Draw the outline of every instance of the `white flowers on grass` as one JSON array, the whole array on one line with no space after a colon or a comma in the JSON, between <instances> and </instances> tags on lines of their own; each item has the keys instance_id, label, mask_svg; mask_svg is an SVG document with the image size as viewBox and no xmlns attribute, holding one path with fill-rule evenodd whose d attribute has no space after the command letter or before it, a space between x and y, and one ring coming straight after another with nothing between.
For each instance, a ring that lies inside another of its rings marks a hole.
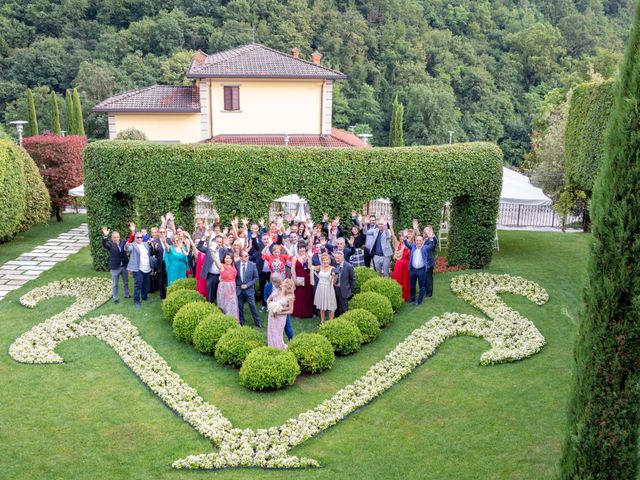
<instances>
[{"instance_id":1,"label":"white flowers on grass","mask_svg":"<svg viewBox=\"0 0 640 480\"><path fill-rule=\"evenodd\" d=\"M29 308L35 307L39 302L56 297L68 296L75 297L76 301L70 306L58 314L37 325L16 340L9 349L10 356L16 361L26 363L60 363L64 360L54 352L55 346L63 340L77 337L75 331L78 327L74 322L109 300L111 296L111 280L104 278L74 278L57 281L35 289L22 296L20 300L21 304Z\"/></svg>"},{"instance_id":2,"label":"white flowers on grass","mask_svg":"<svg viewBox=\"0 0 640 480\"><path fill-rule=\"evenodd\" d=\"M472 305L480 310L493 320L483 328L477 326L471 335L481 336L491 343L492 349L482 354L480 364L486 365L509 361L519 360L530 356L540 351L545 344L545 340L534 324L514 310L508 307L499 297L499 293L510 293L523 296L539 306L546 303L549 297L546 291L538 285L521 277L506 275L493 275L480 273L459 275L451 281L451 288L453 292Z\"/></svg>"},{"instance_id":3,"label":"white flowers on grass","mask_svg":"<svg viewBox=\"0 0 640 480\"><path fill-rule=\"evenodd\" d=\"M545 340L532 323L504 304L498 297L499 293L508 292L523 295L539 305L547 302L548 294L536 284L518 277L499 275L474 274L455 277L450 285L454 292L489 316L491 320L470 315L449 312L433 318L412 333L354 383L343 388L313 409L302 413L278 427L256 430L235 428L216 407L208 403L176 373L154 349L142 339L134 325L122 315L106 315L75 323L80 317L110 299L110 283L108 279L76 279L57 282L34 290L21 298L23 305L33 307L41 300L64 295L74 295L78 300L63 312L38 325L19 338L10 348L10 355L18 361L30 363L53 363L63 361L53 350L61 341L82 336L94 336L104 341L114 349L130 369L168 406L205 437L217 448L217 452L186 457L174 462L173 467L181 469L217 469L231 467L296 468L320 465L316 460L287 455L289 450L342 420L348 415L381 395L423 363L448 338L458 335L483 336L493 347L481 356L481 365L521 359L541 350Z\"/></svg>"}]
</instances>

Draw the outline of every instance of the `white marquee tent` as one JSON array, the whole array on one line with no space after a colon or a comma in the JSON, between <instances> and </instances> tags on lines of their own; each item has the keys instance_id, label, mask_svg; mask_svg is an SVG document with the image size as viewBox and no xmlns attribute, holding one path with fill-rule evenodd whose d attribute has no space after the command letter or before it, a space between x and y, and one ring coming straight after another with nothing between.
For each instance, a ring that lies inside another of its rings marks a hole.
<instances>
[{"instance_id":1,"label":"white marquee tent","mask_svg":"<svg viewBox=\"0 0 640 480\"><path fill-rule=\"evenodd\" d=\"M530 182L529 178L519 173L507 168L503 167L503 182L500 200L501 203L521 204L529 205L546 206L552 205L552 200L543 193L542 189L533 186Z\"/></svg>"}]
</instances>

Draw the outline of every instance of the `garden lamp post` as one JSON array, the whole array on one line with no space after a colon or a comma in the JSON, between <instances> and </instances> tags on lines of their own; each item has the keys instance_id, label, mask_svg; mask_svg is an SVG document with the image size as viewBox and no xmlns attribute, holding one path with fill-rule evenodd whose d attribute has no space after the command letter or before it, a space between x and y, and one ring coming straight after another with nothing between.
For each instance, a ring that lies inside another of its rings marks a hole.
<instances>
[{"instance_id":1,"label":"garden lamp post","mask_svg":"<svg viewBox=\"0 0 640 480\"><path fill-rule=\"evenodd\" d=\"M19 137L19 144L22 148L23 142L23 137L24 125L28 123L29 122L21 120L17 120L15 121L11 121L10 124L15 126Z\"/></svg>"},{"instance_id":2,"label":"garden lamp post","mask_svg":"<svg viewBox=\"0 0 640 480\"><path fill-rule=\"evenodd\" d=\"M454 131L450 131L452 130L448 131L449 137L449 144L452 144L452 139Z\"/></svg>"}]
</instances>

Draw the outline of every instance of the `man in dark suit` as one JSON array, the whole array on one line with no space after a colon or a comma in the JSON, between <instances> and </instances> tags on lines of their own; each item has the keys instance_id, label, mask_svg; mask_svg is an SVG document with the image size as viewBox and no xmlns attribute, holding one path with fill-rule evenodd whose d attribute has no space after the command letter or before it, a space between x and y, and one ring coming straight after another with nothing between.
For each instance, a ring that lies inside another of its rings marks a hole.
<instances>
[{"instance_id":1,"label":"man in dark suit","mask_svg":"<svg viewBox=\"0 0 640 480\"><path fill-rule=\"evenodd\" d=\"M337 308L335 312L335 317L338 317L347 311L348 307L348 300L352 297L356 287L354 267L344 260L344 253L341 249L334 253L336 262L336 265L333 270L336 275L336 281L335 288L337 304Z\"/></svg>"},{"instance_id":2,"label":"man in dark suit","mask_svg":"<svg viewBox=\"0 0 640 480\"><path fill-rule=\"evenodd\" d=\"M157 231L157 237L152 235L152 239L149 243L151 247L152 254L155 258L155 265L154 270L156 286L161 299L166 299L167 277L166 266L164 260L164 244L168 242L166 235L166 227L160 227ZM150 289L150 293L154 291L154 289Z\"/></svg>"},{"instance_id":3,"label":"man in dark suit","mask_svg":"<svg viewBox=\"0 0 640 480\"><path fill-rule=\"evenodd\" d=\"M236 263L237 276L236 277L236 291L238 299L239 317L240 324L244 326L244 306L245 302L249 304L252 317L256 326L262 328L257 309L255 299L255 285L259 278L258 271L255 263L249 261L249 254L244 250L241 255L241 260Z\"/></svg>"},{"instance_id":4,"label":"man in dark suit","mask_svg":"<svg viewBox=\"0 0 640 480\"><path fill-rule=\"evenodd\" d=\"M232 251L223 247L223 238L220 234L215 236L215 241L212 245L210 241L212 232L207 228L204 238L199 241L196 248L201 252L205 254L205 260L201 272L201 278L205 279L207 283L208 299L210 303L216 303L220 272L214 260L213 254L218 256L218 262L221 263L225 253L229 252L233 255Z\"/></svg>"},{"instance_id":5,"label":"man in dark suit","mask_svg":"<svg viewBox=\"0 0 640 480\"><path fill-rule=\"evenodd\" d=\"M114 303L119 304L118 285L119 277L122 277L124 296L126 298L130 298L128 287L128 273L126 269L128 263L128 259L125 247L125 241L120 239L120 232L114 231L111 235L111 240L108 239L109 230L106 226L101 229L103 234L102 241L103 247L109 251L109 267L112 278L112 294Z\"/></svg>"},{"instance_id":6,"label":"man in dark suit","mask_svg":"<svg viewBox=\"0 0 640 480\"><path fill-rule=\"evenodd\" d=\"M435 236L428 237L426 242L422 236L419 235L415 237L415 243L412 245L405 240L405 246L410 249L409 265L410 283L410 302L416 301L416 280L419 286L419 292L417 300L417 305L421 304L426 293L429 298L432 294L433 286L433 269L435 265L434 251L435 249Z\"/></svg>"}]
</instances>

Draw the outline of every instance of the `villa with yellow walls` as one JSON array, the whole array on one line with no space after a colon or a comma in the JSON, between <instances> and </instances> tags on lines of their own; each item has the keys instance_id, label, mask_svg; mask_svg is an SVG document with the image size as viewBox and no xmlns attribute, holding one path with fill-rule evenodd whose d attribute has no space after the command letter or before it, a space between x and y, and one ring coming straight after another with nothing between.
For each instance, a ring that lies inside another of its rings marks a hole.
<instances>
[{"instance_id":1,"label":"villa with yellow walls","mask_svg":"<svg viewBox=\"0 0 640 480\"><path fill-rule=\"evenodd\" d=\"M158 142L189 143L197 142L339 147L367 146L364 142L352 133L332 127L332 100L333 82L347 78L344 74L320 64L321 55L315 52L309 61L300 58L298 49L289 55L258 44L252 44L209 55L197 51L185 75L193 80L191 86L176 86L156 85L112 96L94 107L93 111L107 113L109 121L109 137L114 138L121 131L132 127L144 132L149 140Z\"/></svg>"}]
</instances>

